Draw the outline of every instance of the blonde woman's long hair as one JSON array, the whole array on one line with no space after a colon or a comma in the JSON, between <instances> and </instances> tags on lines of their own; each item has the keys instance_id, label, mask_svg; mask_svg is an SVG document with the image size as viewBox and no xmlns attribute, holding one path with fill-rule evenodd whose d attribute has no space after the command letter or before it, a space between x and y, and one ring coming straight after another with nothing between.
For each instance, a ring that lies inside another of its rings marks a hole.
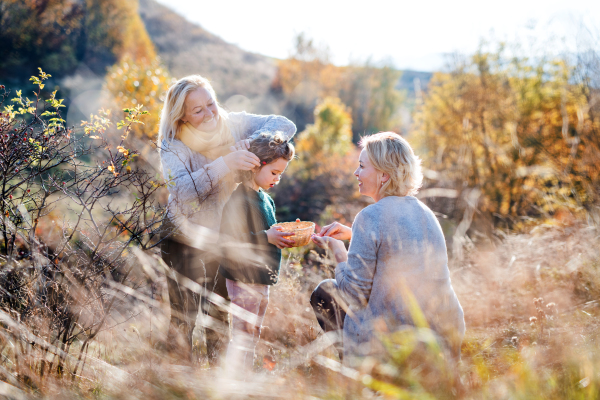
<instances>
[{"instance_id":1,"label":"blonde woman's long hair","mask_svg":"<svg viewBox=\"0 0 600 400\"><path fill-rule=\"evenodd\" d=\"M415 155L413 150L409 143L399 135L393 132L381 132L376 134L364 137L359 141L359 146L365 150L370 161L373 165L375 169L388 174L390 178L380 186L379 193L381 197L416 195L422 185L423 177L421 163L421 159Z\"/></svg>"},{"instance_id":2,"label":"blonde woman's long hair","mask_svg":"<svg viewBox=\"0 0 600 400\"><path fill-rule=\"evenodd\" d=\"M180 79L170 87L166 94L160 120L158 135L158 144L159 152L162 145L163 140L169 142L173 140L177 134L182 123L181 120L185 114L185 101L189 93L199 88L204 88L209 91L215 101L217 101L217 96L210 82L205 78L199 75L191 75ZM218 104L219 117L226 117L227 113Z\"/></svg>"}]
</instances>

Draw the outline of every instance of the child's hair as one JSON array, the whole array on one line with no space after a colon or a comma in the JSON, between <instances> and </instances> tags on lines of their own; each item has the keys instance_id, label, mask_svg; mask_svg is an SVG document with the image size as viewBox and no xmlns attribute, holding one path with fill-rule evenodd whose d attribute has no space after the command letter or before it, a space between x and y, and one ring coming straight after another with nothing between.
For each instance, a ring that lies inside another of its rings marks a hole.
<instances>
[{"instance_id":1,"label":"child's hair","mask_svg":"<svg viewBox=\"0 0 600 400\"><path fill-rule=\"evenodd\" d=\"M294 157L295 153L295 149L292 143L288 141L282 133L277 131L275 132L264 132L253 138L250 143L249 151L255 154L259 159L262 167L276 161L280 158L283 158L290 162ZM239 181L248 181L252 179L252 171L239 171L238 173Z\"/></svg>"}]
</instances>

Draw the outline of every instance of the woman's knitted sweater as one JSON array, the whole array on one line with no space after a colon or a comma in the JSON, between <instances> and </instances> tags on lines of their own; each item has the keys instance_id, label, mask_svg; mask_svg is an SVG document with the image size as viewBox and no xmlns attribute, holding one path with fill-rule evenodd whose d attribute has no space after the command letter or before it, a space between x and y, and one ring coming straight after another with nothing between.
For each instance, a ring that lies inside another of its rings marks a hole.
<instances>
[{"instance_id":1,"label":"woman's knitted sweater","mask_svg":"<svg viewBox=\"0 0 600 400\"><path fill-rule=\"evenodd\" d=\"M344 354L350 356L362 356L377 352L377 348L381 347L380 336L401 329L403 325L417 325L419 314L423 316L430 327L459 351L465 328L463 311L451 284L445 240L440 224L431 210L424 204L412 196L399 197L389 196L365 208L357 214L352 227L352 232L347 261L338 264L335 271L337 285L350 306L344 321Z\"/></svg>"},{"instance_id":2,"label":"woman's knitted sweater","mask_svg":"<svg viewBox=\"0 0 600 400\"><path fill-rule=\"evenodd\" d=\"M208 243L213 243L217 242L223 207L228 200L235 187L222 184L223 177L232 173L227 166L222 156L213 161L201 154L191 150L180 141L175 139L170 141L162 140L160 153L163 175L169 186L168 213L173 222L192 242L197 247L202 248ZM228 123L235 142L246 139L262 132L282 132L288 139L294 136L296 129L295 124L283 116L271 115L266 116L251 114L244 112L231 112L228 119Z\"/></svg>"},{"instance_id":3,"label":"woman's knitted sweater","mask_svg":"<svg viewBox=\"0 0 600 400\"><path fill-rule=\"evenodd\" d=\"M220 272L227 279L239 281L246 283L270 285L277 283L280 268L281 256L281 250L268 242L266 231L277 222L275 216L275 206L271 197L262 190L256 191L240 184L224 208L221 226L221 244L223 251Z\"/></svg>"}]
</instances>

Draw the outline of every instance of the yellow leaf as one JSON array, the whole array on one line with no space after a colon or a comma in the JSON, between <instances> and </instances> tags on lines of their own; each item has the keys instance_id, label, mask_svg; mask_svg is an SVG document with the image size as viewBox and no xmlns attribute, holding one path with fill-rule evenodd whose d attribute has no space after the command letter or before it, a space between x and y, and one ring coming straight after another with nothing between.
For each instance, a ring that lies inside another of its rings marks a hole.
<instances>
[{"instance_id":1,"label":"yellow leaf","mask_svg":"<svg viewBox=\"0 0 600 400\"><path fill-rule=\"evenodd\" d=\"M130 155L129 154L129 150L128 150L121 146L118 146L117 149L120 153L122 153L126 156Z\"/></svg>"}]
</instances>

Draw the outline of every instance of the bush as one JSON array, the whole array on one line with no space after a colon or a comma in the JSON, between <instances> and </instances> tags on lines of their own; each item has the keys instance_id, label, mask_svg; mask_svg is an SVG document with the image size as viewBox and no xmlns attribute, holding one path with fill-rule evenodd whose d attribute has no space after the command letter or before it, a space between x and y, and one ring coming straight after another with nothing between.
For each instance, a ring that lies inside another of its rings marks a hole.
<instances>
[{"instance_id":1,"label":"bush","mask_svg":"<svg viewBox=\"0 0 600 400\"><path fill-rule=\"evenodd\" d=\"M274 192L279 220L286 221L298 218L320 222L319 218L329 205L335 204L337 216L342 216L341 220L351 220L355 214L365 203L360 201L355 180L352 173L357 163L358 155L356 147L352 142L351 119L348 109L336 98L326 98L314 109L315 123L308 126L303 132L299 133L296 141L297 153L297 160L291 162L285 176Z\"/></svg>"},{"instance_id":2,"label":"bush","mask_svg":"<svg viewBox=\"0 0 600 400\"><path fill-rule=\"evenodd\" d=\"M56 91L50 94L43 92L45 82L50 76L40 70L40 76L30 78L38 88L33 100L24 97L20 90L8 105L9 91L0 86L0 106L4 105L0 118L0 180L1 184L0 257L0 279L3 291L0 297L2 346L11 340L19 344L23 338L34 347L30 351L12 353L12 359L3 359L2 364L16 373L41 377L49 371L64 372L64 362L74 342L81 344L79 360L71 373L75 374L90 343L105 327L106 319L118 298L105 289L108 284L127 285L133 267L131 245L145 250L156 246L164 211L156 202L156 194L162 185L154 182L152 175L130 164L136 153L125 147L125 139L144 113L140 106L125 110L127 117L117 125L123 130L120 144L115 148L110 145L111 124L105 111L82 124L83 129L79 131L66 127L60 113L62 100L55 98ZM46 360L46 355L54 354L52 361L37 363L30 356L35 351Z\"/></svg>"},{"instance_id":3,"label":"bush","mask_svg":"<svg viewBox=\"0 0 600 400\"><path fill-rule=\"evenodd\" d=\"M112 108L115 113L119 113L131 104L136 105L139 101L148 113L144 120L144 124L137 124L132 127L132 132L136 138L147 140L155 140L158 132L159 116L166 93L173 80L167 68L157 59L136 61L130 57L126 57L108 70L105 87L114 97L108 107Z\"/></svg>"},{"instance_id":4,"label":"bush","mask_svg":"<svg viewBox=\"0 0 600 400\"><path fill-rule=\"evenodd\" d=\"M128 55L135 60L152 59L156 56L154 47L137 12L138 6L137 0L92 0L77 2L66 0L49 1L17 0L2 1L0 19L0 73L3 78L25 79L36 70L33 66L40 65L46 70L55 75L66 76L83 63L99 74L103 74L106 67Z\"/></svg>"},{"instance_id":5,"label":"bush","mask_svg":"<svg viewBox=\"0 0 600 400\"><path fill-rule=\"evenodd\" d=\"M505 223L514 228L526 226L535 217L547 218L562 210L577 214L597 202L600 183L598 133L600 128L591 103L590 89L574 81L573 69L566 61L542 59L538 62L516 57L509 59L501 49L496 52L480 51L471 58L458 62L449 73L436 73L430 83L429 90L416 114L412 135L427 168L440 172L439 182L461 194L479 190L481 194L475 207L481 212L477 217Z\"/></svg>"}]
</instances>

